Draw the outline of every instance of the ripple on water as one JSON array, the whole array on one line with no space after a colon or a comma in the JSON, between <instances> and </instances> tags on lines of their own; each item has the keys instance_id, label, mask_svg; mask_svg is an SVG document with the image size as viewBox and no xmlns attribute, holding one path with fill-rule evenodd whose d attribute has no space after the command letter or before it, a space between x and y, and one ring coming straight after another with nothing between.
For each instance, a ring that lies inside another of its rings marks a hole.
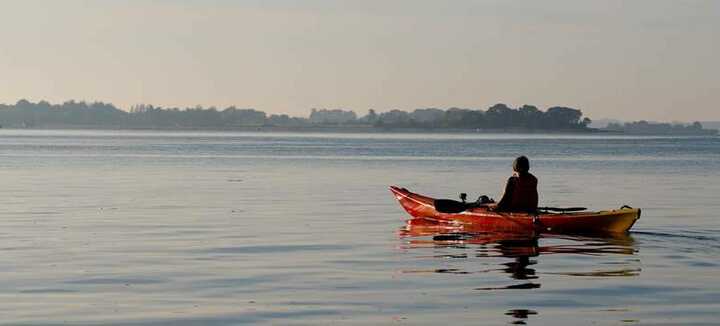
<instances>
[{"instance_id":1,"label":"ripple on water","mask_svg":"<svg viewBox=\"0 0 720 326\"><path fill-rule=\"evenodd\" d=\"M312 245L251 245L227 247L220 247L196 250L198 252L216 254L262 254L285 253L293 253L310 251L321 252L331 251L348 250L352 249L352 246L346 245L339 245L335 244L329 245L316 244Z\"/></svg>"},{"instance_id":2,"label":"ripple on water","mask_svg":"<svg viewBox=\"0 0 720 326\"><path fill-rule=\"evenodd\" d=\"M65 281L64 283L68 284L87 285L101 285L124 284L158 284L168 282L168 280L164 279L137 278L123 278L119 277L117 278L92 278L80 279Z\"/></svg>"}]
</instances>

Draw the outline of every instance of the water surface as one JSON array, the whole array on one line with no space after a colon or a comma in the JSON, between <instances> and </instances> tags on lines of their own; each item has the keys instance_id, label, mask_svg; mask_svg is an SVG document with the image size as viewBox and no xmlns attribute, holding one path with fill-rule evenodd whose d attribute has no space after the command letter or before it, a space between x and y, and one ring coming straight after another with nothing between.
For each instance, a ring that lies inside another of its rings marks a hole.
<instances>
[{"instance_id":1,"label":"water surface","mask_svg":"<svg viewBox=\"0 0 720 326\"><path fill-rule=\"evenodd\" d=\"M720 138L625 137L557 135L279 134L257 133L0 130L0 273L1 323L14 325L81 324L133 325L324 324L438 324L450 320L458 324L617 325L648 324L716 324L720 300L719 263ZM508 239L486 234L441 236L445 231L407 227L407 217L386 188L393 183L435 197L452 197L461 192L499 197L513 158L521 153L530 156L534 173L540 178L541 203L550 206L585 206L594 209L616 208L624 204L643 208L643 215L629 235L618 237L557 236L534 239Z\"/></svg>"}]
</instances>

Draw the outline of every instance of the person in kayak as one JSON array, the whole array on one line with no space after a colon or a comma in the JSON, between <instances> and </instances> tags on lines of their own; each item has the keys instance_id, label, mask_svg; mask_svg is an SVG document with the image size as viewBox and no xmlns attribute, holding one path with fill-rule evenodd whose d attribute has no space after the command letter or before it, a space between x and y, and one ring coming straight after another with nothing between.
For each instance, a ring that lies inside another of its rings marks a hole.
<instances>
[{"instance_id":1,"label":"person in kayak","mask_svg":"<svg viewBox=\"0 0 720 326\"><path fill-rule=\"evenodd\" d=\"M538 207L538 194L537 187L538 181L536 177L529 172L529 162L528 158L524 156L519 156L513 163L513 168L514 174L508 179L503 196L494 209L495 211L512 212L535 212Z\"/></svg>"}]
</instances>

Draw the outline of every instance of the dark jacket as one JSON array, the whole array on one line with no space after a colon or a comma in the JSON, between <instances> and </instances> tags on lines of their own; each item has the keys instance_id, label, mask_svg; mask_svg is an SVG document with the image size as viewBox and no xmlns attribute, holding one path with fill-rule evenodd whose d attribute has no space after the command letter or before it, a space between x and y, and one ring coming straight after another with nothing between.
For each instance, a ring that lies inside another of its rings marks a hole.
<instances>
[{"instance_id":1,"label":"dark jacket","mask_svg":"<svg viewBox=\"0 0 720 326\"><path fill-rule=\"evenodd\" d=\"M533 212L537 210L538 202L538 194L537 187L538 181L536 177L529 173L523 173L514 175L508 179L503 196L497 206L497 211L516 212Z\"/></svg>"}]
</instances>

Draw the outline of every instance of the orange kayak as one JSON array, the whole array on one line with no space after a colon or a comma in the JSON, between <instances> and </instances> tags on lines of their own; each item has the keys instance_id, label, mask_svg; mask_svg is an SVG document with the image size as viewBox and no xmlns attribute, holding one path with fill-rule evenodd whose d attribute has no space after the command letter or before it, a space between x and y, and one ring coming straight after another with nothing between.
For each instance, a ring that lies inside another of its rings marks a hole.
<instances>
[{"instance_id":1,"label":"orange kayak","mask_svg":"<svg viewBox=\"0 0 720 326\"><path fill-rule=\"evenodd\" d=\"M434 204L435 199L411 192L404 188L391 186L390 190L403 208L413 217L443 223L472 225L474 229L481 229L488 232L579 233L620 233L627 232L641 216L641 210L636 208L624 207L620 209L594 212L590 211L567 213L551 213L547 212L533 213L515 213L490 211L485 207L471 208L460 213L441 213L436 210Z\"/></svg>"}]
</instances>

